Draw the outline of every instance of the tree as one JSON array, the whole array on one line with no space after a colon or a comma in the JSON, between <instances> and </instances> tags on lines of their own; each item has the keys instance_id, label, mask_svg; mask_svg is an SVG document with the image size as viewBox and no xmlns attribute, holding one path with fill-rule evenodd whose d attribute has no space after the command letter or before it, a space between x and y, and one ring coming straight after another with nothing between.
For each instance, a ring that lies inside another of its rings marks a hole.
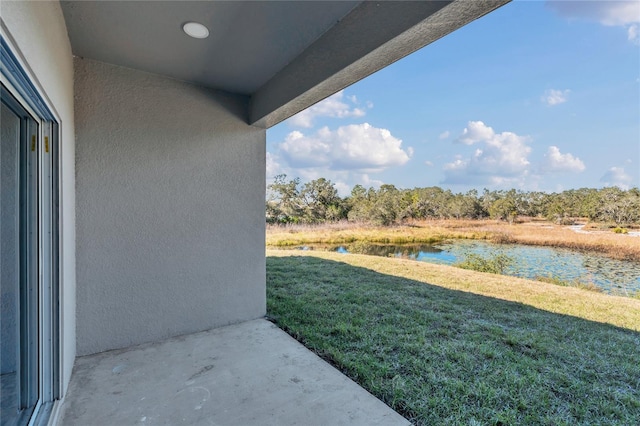
<instances>
[{"instance_id":1,"label":"tree","mask_svg":"<svg viewBox=\"0 0 640 426\"><path fill-rule=\"evenodd\" d=\"M268 186L268 196L266 206L266 214L267 222L272 223L287 223L299 221L302 214L302 204L299 189L300 179L296 178L286 182L286 174L280 174L274 178L274 182Z\"/></svg>"},{"instance_id":2,"label":"tree","mask_svg":"<svg viewBox=\"0 0 640 426\"><path fill-rule=\"evenodd\" d=\"M598 189L583 188L564 191L559 193L527 192L514 189L491 191L485 188L480 196L476 190L471 190L466 193L456 193L437 187L398 189L394 185L384 184L377 190L373 188L366 189L361 185L354 186L349 197L341 198L334 184L329 180L321 178L302 184L299 178L288 180L286 175L277 175L272 184L268 186L266 205L266 220L270 223L316 223L346 219L352 221L369 222L381 225L390 225L412 219L431 219L462 218L475 219L489 216L512 224L518 216L543 216L557 223L566 224L578 217L586 217L590 220L614 223L619 226L640 223L640 190L636 188L625 191L617 187Z\"/></svg>"},{"instance_id":3,"label":"tree","mask_svg":"<svg viewBox=\"0 0 640 426\"><path fill-rule=\"evenodd\" d=\"M371 187L368 191L361 185L355 185L351 192L351 196L346 200L345 204L348 211L347 216L349 221L358 222L364 222L370 220L372 204L371 199L371 194L376 192Z\"/></svg>"},{"instance_id":4,"label":"tree","mask_svg":"<svg viewBox=\"0 0 640 426\"><path fill-rule=\"evenodd\" d=\"M545 209L545 216L547 220L563 225L570 223L570 214L568 211L567 205L562 201L560 197L556 197L548 203Z\"/></svg>"},{"instance_id":5,"label":"tree","mask_svg":"<svg viewBox=\"0 0 640 426\"><path fill-rule=\"evenodd\" d=\"M617 187L611 187L609 188L603 188L600 192L601 201L600 206L600 215L603 220L613 222L618 226L640 222L640 191L636 188L625 192Z\"/></svg>"},{"instance_id":6,"label":"tree","mask_svg":"<svg viewBox=\"0 0 640 426\"><path fill-rule=\"evenodd\" d=\"M507 197L496 200L491 206L489 210L490 216L495 219L504 220L508 221L512 225L514 221L517 218L518 214L515 201L511 198Z\"/></svg>"},{"instance_id":7,"label":"tree","mask_svg":"<svg viewBox=\"0 0 640 426\"><path fill-rule=\"evenodd\" d=\"M304 184L300 194L303 204L303 221L310 223L314 223L339 220L346 217L342 200L339 196L337 190L332 182L324 178L320 178Z\"/></svg>"},{"instance_id":8,"label":"tree","mask_svg":"<svg viewBox=\"0 0 640 426\"><path fill-rule=\"evenodd\" d=\"M399 209L399 190L393 185L385 184L380 187L377 193L372 211L371 212L372 215L371 220L380 225L388 225L393 224L396 220Z\"/></svg>"},{"instance_id":9,"label":"tree","mask_svg":"<svg viewBox=\"0 0 640 426\"><path fill-rule=\"evenodd\" d=\"M477 191L470 191L466 194L458 194L452 195L448 203L448 216L457 219L467 218L472 219L479 218L481 214L481 209L477 197Z\"/></svg>"}]
</instances>

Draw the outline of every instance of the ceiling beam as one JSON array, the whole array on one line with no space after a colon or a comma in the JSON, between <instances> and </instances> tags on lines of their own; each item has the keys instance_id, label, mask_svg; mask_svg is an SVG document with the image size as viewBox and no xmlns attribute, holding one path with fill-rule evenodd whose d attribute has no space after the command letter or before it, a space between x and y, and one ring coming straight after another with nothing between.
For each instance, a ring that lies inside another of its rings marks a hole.
<instances>
[{"instance_id":1,"label":"ceiling beam","mask_svg":"<svg viewBox=\"0 0 640 426\"><path fill-rule=\"evenodd\" d=\"M385 1L379 2L365 1L360 4L252 95L249 110L249 122L253 125L268 128L305 109L323 99L423 47L507 3L512 0L468 0L438 1Z\"/></svg>"}]
</instances>

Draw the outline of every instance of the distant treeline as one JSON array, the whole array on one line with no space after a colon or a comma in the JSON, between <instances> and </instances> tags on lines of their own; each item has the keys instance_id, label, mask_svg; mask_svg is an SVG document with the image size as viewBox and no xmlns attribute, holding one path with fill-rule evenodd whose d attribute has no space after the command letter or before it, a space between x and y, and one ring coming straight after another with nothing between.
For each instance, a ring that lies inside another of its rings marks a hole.
<instances>
[{"instance_id":1,"label":"distant treeline","mask_svg":"<svg viewBox=\"0 0 640 426\"><path fill-rule=\"evenodd\" d=\"M399 224L410 220L433 219L473 219L492 218L512 222L519 216L538 217L562 224L568 224L575 218L586 218L591 221L611 223L621 226L640 224L640 189L634 188L625 191L613 186L600 189L584 188L554 193L514 190L484 190L480 193L474 190L463 193L456 193L437 187L402 189L386 184L377 189L356 185L347 197L340 197L334 184L323 177L306 183L301 183L299 178L288 180L286 175L280 175L268 186L266 206L266 219L268 223L321 223L345 220L383 225Z\"/></svg>"}]
</instances>

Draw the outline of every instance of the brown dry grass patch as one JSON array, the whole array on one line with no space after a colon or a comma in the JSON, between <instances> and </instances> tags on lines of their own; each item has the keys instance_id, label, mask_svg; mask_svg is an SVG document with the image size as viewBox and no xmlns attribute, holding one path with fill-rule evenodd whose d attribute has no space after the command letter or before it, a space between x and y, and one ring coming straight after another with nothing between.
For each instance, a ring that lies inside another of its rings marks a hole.
<instances>
[{"instance_id":1,"label":"brown dry grass patch","mask_svg":"<svg viewBox=\"0 0 640 426\"><path fill-rule=\"evenodd\" d=\"M511 225L502 222L491 220L431 220L410 223L403 225L385 227L346 222L318 225L309 225L267 226L266 242L268 246L296 246L308 244L346 244L358 241L386 244L430 244L449 239L484 239L499 243L513 243L564 248L599 253L615 259L636 261L640 261L640 237L618 234L606 230L602 231L589 230L589 233L578 233L565 226L556 225L545 221L531 220Z\"/></svg>"},{"instance_id":2,"label":"brown dry grass patch","mask_svg":"<svg viewBox=\"0 0 640 426\"><path fill-rule=\"evenodd\" d=\"M465 229L477 231L481 230L490 234L490 240L499 243L514 243L530 245L556 247L599 253L615 259L625 260L640 261L640 238L621 234L616 234L610 231L589 231L589 233L579 233L565 226L556 225L548 222L528 222L512 225L496 222L487 222L480 226L469 227ZM465 227L457 228L463 231Z\"/></svg>"}]
</instances>

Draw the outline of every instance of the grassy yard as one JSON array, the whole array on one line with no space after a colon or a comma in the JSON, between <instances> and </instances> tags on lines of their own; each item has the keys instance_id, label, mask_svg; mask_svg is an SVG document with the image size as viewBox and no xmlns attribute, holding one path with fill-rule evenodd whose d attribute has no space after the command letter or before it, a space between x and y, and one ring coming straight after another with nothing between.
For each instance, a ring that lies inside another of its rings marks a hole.
<instances>
[{"instance_id":1,"label":"grassy yard","mask_svg":"<svg viewBox=\"0 0 640 426\"><path fill-rule=\"evenodd\" d=\"M606 295L577 289L405 260L324 252L307 253L267 250L268 315L274 322L416 424L505 425L526 424L559 425L640 425L640 300Z\"/></svg>"}]
</instances>

